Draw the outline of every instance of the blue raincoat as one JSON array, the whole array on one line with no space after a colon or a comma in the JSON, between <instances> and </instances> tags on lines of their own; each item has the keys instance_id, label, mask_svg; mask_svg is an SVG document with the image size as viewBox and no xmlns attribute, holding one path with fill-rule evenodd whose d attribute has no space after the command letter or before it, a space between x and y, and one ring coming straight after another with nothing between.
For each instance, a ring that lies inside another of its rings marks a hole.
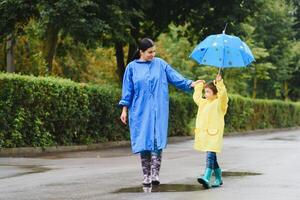
<instances>
[{"instance_id":1,"label":"blue raincoat","mask_svg":"<svg viewBox=\"0 0 300 200\"><path fill-rule=\"evenodd\" d=\"M186 79L171 67L168 63L161 59L156 57L149 61L135 60L129 63L125 71L123 79L122 98L118 105L129 107L129 123L131 138L131 144L133 153L138 153L145 150L151 150L164 149L167 144L169 106L168 83L172 84L178 88L187 91L191 90L190 86L192 81Z\"/></svg>"}]
</instances>

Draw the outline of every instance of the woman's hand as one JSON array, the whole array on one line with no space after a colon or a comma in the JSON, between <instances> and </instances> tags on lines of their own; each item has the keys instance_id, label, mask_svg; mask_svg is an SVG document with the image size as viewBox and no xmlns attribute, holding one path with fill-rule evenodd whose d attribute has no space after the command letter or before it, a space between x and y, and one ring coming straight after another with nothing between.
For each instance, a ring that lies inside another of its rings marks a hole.
<instances>
[{"instance_id":1,"label":"woman's hand","mask_svg":"<svg viewBox=\"0 0 300 200\"><path fill-rule=\"evenodd\" d=\"M198 81L194 81L191 85L191 87L193 87L194 88L196 84L201 83L201 81L204 85L205 81L203 80L196 80Z\"/></svg>"},{"instance_id":2,"label":"woman's hand","mask_svg":"<svg viewBox=\"0 0 300 200\"><path fill-rule=\"evenodd\" d=\"M218 82L222 80L222 78L221 74L218 74L216 77L216 81Z\"/></svg>"},{"instance_id":3,"label":"woman's hand","mask_svg":"<svg viewBox=\"0 0 300 200\"><path fill-rule=\"evenodd\" d=\"M120 118L122 122L122 123L127 124L127 107L124 106L121 114Z\"/></svg>"}]
</instances>

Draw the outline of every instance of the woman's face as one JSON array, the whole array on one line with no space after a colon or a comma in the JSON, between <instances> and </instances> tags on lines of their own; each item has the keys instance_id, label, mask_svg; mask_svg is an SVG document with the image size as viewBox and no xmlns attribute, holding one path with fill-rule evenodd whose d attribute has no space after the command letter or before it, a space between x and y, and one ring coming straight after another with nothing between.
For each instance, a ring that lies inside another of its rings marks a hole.
<instances>
[{"instance_id":1,"label":"woman's face","mask_svg":"<svg viewBox=\"0 0 300 200\"><path fill-rule=\"evenodd\" d=\"M216 96L210 88L206 87L205 90L205 98L209 100L210 100L214 98L216 97L214 96Z\"/></svg>"},{"instance_id":2,"label":"woman's face","mask_svg":"<svg viewBox=\"0 0 300 200\"><path fill-rule=\"evenodd\" d=\"M144 51L140 51L141 59L146 61L150 61L155 57L156 49L154 45L153 47L149 48L148 49Z\"/></svg>"}]
</instances>

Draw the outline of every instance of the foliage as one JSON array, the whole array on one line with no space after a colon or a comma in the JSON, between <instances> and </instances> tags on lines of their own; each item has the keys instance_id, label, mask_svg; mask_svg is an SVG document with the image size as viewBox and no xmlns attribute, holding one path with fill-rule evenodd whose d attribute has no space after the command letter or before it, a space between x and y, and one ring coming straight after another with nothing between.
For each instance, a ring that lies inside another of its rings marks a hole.
<instances>
[{"instance_id":1,"label":"foliage","mask_svg":"<svg viewBox=\"0 0 300 200\"><path fill-rule=\"evenodd\" d=\"M38 77L7 74L1 73L0 79L0 147L46 146L61 145L86 144L109 141L129 140L129 129L120 122L119 117L121 110L117 104L120 98L120 90L110 85L97 86L95 85L81 84L65 79L50 77ZM226 132L239 131L268 128L279 128L296 126L300 126L300 104L275 100L254 100L231 94L230 99L228 112L226 116ZM169 136L176 136L188 135L192 131L190 128L191 120L196 116L197 108L192 99L191 95L179 93L173 93L170 98L170 113Z\"/></svg>"}]
</instances>

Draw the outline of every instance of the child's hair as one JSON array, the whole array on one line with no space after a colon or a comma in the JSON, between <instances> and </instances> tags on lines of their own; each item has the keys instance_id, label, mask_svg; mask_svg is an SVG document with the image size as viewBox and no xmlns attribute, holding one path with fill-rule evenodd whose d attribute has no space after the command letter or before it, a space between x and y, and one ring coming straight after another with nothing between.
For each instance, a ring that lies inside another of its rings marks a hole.
<instances>
[{"instance_id":1,"label":"child's hair","mask_svg":"<svg viewBox=\"0 0 300 200\"><path fill-rule=\"evenodd\" d=\"M205 84L205 88L208 88L212 90L214 95L215 95L219 92L218 91L213 81L210 81Z\"/></svg>"}]
</instances>

